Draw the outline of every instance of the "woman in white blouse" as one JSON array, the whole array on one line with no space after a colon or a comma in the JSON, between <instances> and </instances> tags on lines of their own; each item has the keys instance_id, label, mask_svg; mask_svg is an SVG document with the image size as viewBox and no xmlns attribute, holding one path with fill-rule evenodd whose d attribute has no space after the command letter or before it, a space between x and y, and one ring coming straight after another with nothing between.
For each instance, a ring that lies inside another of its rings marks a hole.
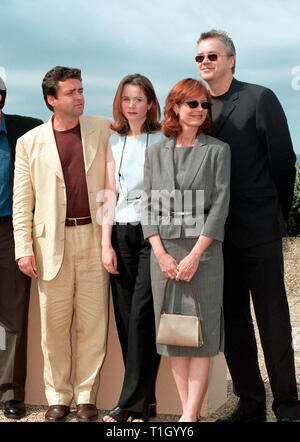
<instances>
[{"instance_id":1,"label":"woman in white blouse","mask_svg":"<svg viewBox=\"0 0 300 442\"><path fill-rule=\"evenodd\" d=\"M161 139L160 126L160 107L151 82L145 77L139 74L125 76L117 90L113 105L114 122L112 128L115 132L111 137L107 151L106 172L106 188L109 211L104 210L102 225L102 260L106 269L111 275L111 285L116 323L124 361L125 371L122 389L117 406L102 418L104 422L147 421L156 411L155 382L160 358L156 351L154 311L150 277L150 244L144 238L140 221L141 217L140 208L143 185L143 174L145 149Z\"/></svg>"}]
</instances>

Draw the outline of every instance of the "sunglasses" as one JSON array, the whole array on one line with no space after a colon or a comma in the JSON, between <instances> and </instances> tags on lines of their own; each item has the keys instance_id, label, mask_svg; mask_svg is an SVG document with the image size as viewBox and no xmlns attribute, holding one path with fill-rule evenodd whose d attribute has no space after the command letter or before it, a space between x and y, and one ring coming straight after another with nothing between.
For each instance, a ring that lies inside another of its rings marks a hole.
<instances>
[{"instance_id":1,"label":"sunglasses","mask_svg":"<svg viewBox=\"0 0 300 442\"><path fill-rule=\"evenodd\" d=\"M209 61L217 61L219 55L212 53L214 54L201 55L197 55L195 58L196 62L198 63L202 63L204 61L205 57L207 57Z\"/></svg>"},{"instance_id":2,"label":"sunglasses","mask_svg":"<svg viewBox=\"0 0 300 442\"><path fill-rule=\"evenodd\" d=\"M209 109L211 105L211 103L207 101L199 102L196 100L192 100L194 101L188 101L183 104L187 104L190 108L194 109L198 107L199 105L203 108L201 109Z\"/></svg>"}]
</instances>

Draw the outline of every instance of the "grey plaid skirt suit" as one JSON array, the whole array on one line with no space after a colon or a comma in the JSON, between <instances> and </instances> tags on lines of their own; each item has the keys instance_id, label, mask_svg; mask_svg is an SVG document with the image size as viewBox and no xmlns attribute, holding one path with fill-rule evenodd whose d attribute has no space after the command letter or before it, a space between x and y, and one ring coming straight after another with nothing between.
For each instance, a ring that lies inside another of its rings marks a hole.
<instances>
[{"instance_id":1,"label":"grey plaid skirt suit","mask_svg":"<svg viewBox=\"0 0 300 442\"><path fill-rule=\"evenodd\" d=\"M157 345L158 353L168 356L213 357L223 350L224 342L222 301L223 293L223 267L222 244L224 237L224 226L228 212L230 184L230 150L229 145L202 133L196 138L194 146L186 147L175 147L175 138L166 138L151 146L145 151L144 188L141 207L143 232L146 239L155 234L159 234L165 250L179 262L190 252L201 235L215 239L202 256L196 273L191 281L196 289L201 312L201 321L204 340L204 345L200 348ZM171 280L168 285L167 298L167 312L187 314L195 314L194 303L189 282ZM152 251L151 256L151 278L154 303L156 330L158 329L161 308L166 278L162 272L156 258Z\"/></svg>"}]
</instances>

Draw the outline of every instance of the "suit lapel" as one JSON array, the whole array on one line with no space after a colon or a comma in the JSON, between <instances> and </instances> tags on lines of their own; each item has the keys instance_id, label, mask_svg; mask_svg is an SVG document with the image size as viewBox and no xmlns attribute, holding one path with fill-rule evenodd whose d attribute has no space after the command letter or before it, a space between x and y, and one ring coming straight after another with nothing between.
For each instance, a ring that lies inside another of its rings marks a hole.
<instances>
[{"instance_id":1,"label":"suit lapel","mask_svg":"<svg viewBox=\"0 0 300 442\"><path fill-rule=\"evenodd\" d=\"M54 134L52 124L52 117L45 125L43 133L40 142L47 145L43 152L46 161L50 169L63 181L64 181L63 173ZM95 127L89 127L88 120L86 117L80 117L80 126L83 149L85 168L86 173L91 165L93 161L97 151L97 133L100 134L95 129Z\"/></svg>"},{"instance_id":2,"label":"suit lapel","mask_svg":"<svg viewBox=\"0 0 300 442\"><path fill-rule=\"evenodd\" d=\"M97 152L98 143L99 131L96 131L95 125L89 125L89 119L83 115L80 119L80 126L84 157L85 169L86 173L87 173L94 159Z\"/></svg>"},{"instance_id":3,"label":"suit lapel","mask_svg":"<svg viewBox=\"0 0 300 442\"><path fill-rule=\"evenodd\" d=\"M163 157L163 162L165 166L165 170L168 175L169 178L171 183L171 187L170 190L174 190L175 189L175 185L174 164L174 152L175 140L172 136L172 138L167 139L166 143L162 151Z\"/></svg>"},{"instance_id":4,"label":"suit lapel","mask_svg":"<svg viewBox=\"0 0 300 442\"><path fill-rule=\"evenodd\" d=\"M64 181L63 171L62 170L60 158L58 152L52 125L52 117L47 123L45 123L42 134L40 134L39 142L44 145L43 152L44 157L50 169L63 181Z\"/></svg>"},{"instance_id":5,"label":"suit lapel","mask_svg":"<svg viewBox=\"0 0 300 442\"><path fill-rule=\"evenodd\" d=\"M182 185L182 189L190 189L193 182L198 173L206 154L208 146L207 147L206 136L203 134L201 134L196 138L194 146L189 157L189 162L183 181ZM169 190L175 190L175 171L174 156L175 138L168 138L162 152L163 156L163 162L165 166L165 170L168 175L171 186Z\"/></svg>"},{"instance_id":6,"label":"suit lapel","mask_svg":"<svg viewBox=\"0 0 300 442\"><path fill-rule=\"evenodd\" d=\"M182 184L182 189L191 189L193 182L197 175L204 159L207 151L208 146L206 140L206 136L202 133L197 136L194 145L189 155L188 164Z\"/></svg>"},{"instance_id":7,"label":"suit lapel","mask_svg":"<svg viewBox=\"0 0 300 442\"><path fill-rule=\"evenodd\" d=\"M229 117L235 108L236 106L236 102L239 98L239 94L237 88L237 81L233 78L231 85L228 92L227 91L228 96L224 102L220 117L218 118L217 123L213 130L214 136L218 136L217 135L221 130L226 121Z\"/></svg>"}]
</instances>

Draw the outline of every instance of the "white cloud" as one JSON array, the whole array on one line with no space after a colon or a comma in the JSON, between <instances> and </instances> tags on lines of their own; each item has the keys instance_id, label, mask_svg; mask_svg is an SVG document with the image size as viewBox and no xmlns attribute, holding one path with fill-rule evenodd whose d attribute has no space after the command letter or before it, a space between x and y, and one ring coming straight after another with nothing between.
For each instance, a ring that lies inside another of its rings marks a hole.
<instances>
[{"instance_id":1,"label":"white cloud","mask_svg":"<svg viewBox=\"0 0 300 442\"><path fill-rule=\"evenodd\" d=\"M29 87L39 85L40 87L42 80L43 76L41 76L41 72L38 70L28 70L16 68L17 69L10 69L6 70L7 85L10 87Z\"/></svg>"},{"instance_id":2,"label":"white cloud","mask_svg":"<svg viewBox=\"0 0 300 442\"><path fill-rule=\"evenodd\" d=\"M300 150L300 135L297 130L297 102L290 97L298 92L292 88L292 67L300 65L300 28L299 24L300 0L226 0L215 0L211 2L204 0L76 0L1 0L0 24L1 28L0 50L2 67L6 70L9 93L7 104L15 113L19 98L20 108L30 111L36 106L36 113L45 111L41 96L41 81L46 71L58 64L81 67L85 86L93 110L107 112L117 86L122 77L129 73L138 72L150 77L162 102L170 88L180 79L189 76L198 78L194 56L196 52L196 42L201 32L214 28L226 30L233 39L237 50L237 77L243 80L266 85L272 88L287 105L290 118L290 126ZM25 98L28 93L32 96L31 106Z\"/></svg>"},{"instance_id":3,"label":"white cloud","mask_svg":"<svg viewBox=\"0 0 300 442\"><path fill-rule=\"evenodd\" d=\"M0 76L5 83L6 81L6 69L4 67L0 66Z\"/></svg>"},{"instance_id":4,"label":"white cloud","mask_svg":"<svg viewBox=\"0 0 300 442\"><path fill-rule=\"evenodd\" d=\"M291 85L292 85L293 90L298 91L296 90L300 90L300 66L294 66L291 71L292 77Z\"/></svg>"}]
</instances>

